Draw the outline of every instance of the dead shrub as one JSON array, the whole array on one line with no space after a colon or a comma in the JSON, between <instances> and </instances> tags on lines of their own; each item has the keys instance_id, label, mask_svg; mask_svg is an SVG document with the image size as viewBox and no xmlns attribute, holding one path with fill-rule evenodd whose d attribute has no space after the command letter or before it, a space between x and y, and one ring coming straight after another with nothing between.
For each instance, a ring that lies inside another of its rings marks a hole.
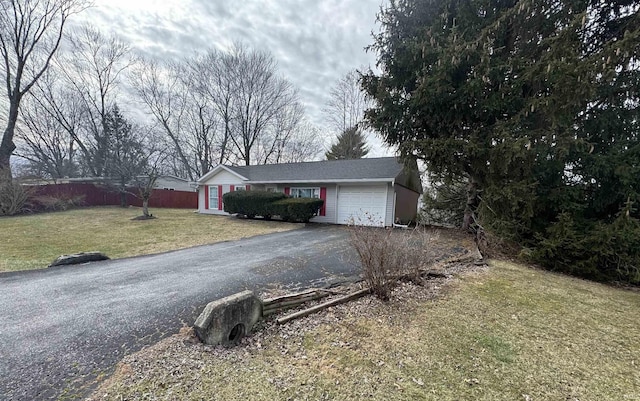
<instances>
[{"instance_id":1,"label":"dead shrub","mask_svg":"<svg viewBox=\"0 0 640 401\"><path fill-rule=\"evenodd\" d=\"M9 216L24 212L28 201L31 195L31 191L16 182L9 180L0 181L0 216Z\"/></svg>"},{"instance_id":2,"label":"dead shrub","mask_svg":"<svg viewBox=\"0 0 640 401\"><path fill-rule=\"evenodd\" d=\"M375 295L382 300L388 300L391 291L399 279L405 278L420 284L422 283L422 273L433 263L433 258L429 251L430 243L433 239L434 234L422 228L403 230L381 228L352 224L350 228L350 242L354 247L361 263L364 279Z\"/></svg>"},{"instance_id":3,"label":"dead shrub","mask_svg":"<svg viewBox=\"0 0 640 401\"><path fill-rule=\"evenodd\" d=\"M63 211L84 205L85 194L75 195L63 193L54 195L43 195L34 197L32 201L37 210L48 211Z\"/></svg>"}]
</instances>

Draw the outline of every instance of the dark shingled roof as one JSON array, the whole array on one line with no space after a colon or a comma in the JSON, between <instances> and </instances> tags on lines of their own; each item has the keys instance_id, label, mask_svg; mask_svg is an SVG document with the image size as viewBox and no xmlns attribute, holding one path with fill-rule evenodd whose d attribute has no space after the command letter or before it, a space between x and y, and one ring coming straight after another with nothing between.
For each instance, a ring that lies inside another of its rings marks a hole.
<instances>
[{"instance_id":1,"label":"dark shingled roof","mask_svg":"<svg viewBox=\"0 0 640 401\"><path fill-rule=\"evenodd\" d=\"M393 157L369 158L296 163L243 166L226 166L231 170L245 177L250 181L259 182L314 181L325 180L329 181L336 180L370 180L374 179L389 180L395 179L403 170L403 164Z\"/></svg>"}]
</instances>

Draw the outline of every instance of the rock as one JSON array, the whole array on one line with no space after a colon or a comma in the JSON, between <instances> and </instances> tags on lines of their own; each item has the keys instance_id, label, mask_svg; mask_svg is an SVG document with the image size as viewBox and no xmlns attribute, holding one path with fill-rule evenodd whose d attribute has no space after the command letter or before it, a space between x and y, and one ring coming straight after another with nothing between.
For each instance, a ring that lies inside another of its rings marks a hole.
<instances>
[{"instance_id":1,"label":"rock","mask_svg":"<svg viewBox=\"0 0 640 401\"><path fill-rule=\"evenodd\" d=\"M62 265L66 265L79 264L88 262L105 260L109 260L110 258L102 253L94 251L95 252L83 252L74 254L66 255L62 255L54 260L49 266L50 267Z\"/></svg>"},{"instance_id":2,"label":"rock","mask_svg":"<svg viewBox=\"0 0 640 401\"><path fill-rule=\"evenodd\" d=\"M197 336L204 343L210 345L235 345L243 337L249 333L253 327L262 317L262 313L263 305L261 300L254 295L252 291L245 291L212 302L207 305L196 321L194 327Z\"/></svg>"}]
</instances>

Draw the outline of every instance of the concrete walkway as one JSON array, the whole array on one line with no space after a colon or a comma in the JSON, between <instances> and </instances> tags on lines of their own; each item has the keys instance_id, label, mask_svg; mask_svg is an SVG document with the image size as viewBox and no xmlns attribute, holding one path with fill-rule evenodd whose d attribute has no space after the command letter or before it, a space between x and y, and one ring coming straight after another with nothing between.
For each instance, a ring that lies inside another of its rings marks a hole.
<instances>
[{"instance_id":1,"label":"concrete walkway","mask_svg":"<svg viewBox=\"0 0 640 401\"><path fill-rule=\"evenodd\" d=\"M177 332L182 325L191 325L207 302L246 289L258 289L277 286L295 289L324 285L331 281L358 274L345 227L327 226L312 226L301 229L155 255L33 271L0 274L0 400L38 400L87 395L94 385L94 380L100 373L109 373L122 357Z\"/></svg>"}]
</instances>

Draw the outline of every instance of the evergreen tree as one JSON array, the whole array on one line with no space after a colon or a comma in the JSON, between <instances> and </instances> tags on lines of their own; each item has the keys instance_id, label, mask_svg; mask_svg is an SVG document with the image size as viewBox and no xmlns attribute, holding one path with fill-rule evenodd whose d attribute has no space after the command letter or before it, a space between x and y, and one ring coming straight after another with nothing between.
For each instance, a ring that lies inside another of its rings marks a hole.
<instances>
[{"instance_id":1,"label":"evergreen tree","mask_svg":"<svg viewBox=\"0 0 640 401\"><path fill-rule=\"evenodd\" d=\"M365 139L361 131L355 126L342 132L337 138L337 142L332 145L329 151L325 153L327 160L356 159L364 157L369 151L366 145Z\"/></svg>"},{"instance_id":2,"label":"evergreen tree","mask_svg":"<svg viewBox=\"0 0 640 401\"><path fill-rule=\"evenodd\" d=\"M106 156L105 172L105 176L114 181L115 185L121 196L121 204L123 207L127 205L126 201L127 187L132 184L136 177L145 173L148 161L148 157L144 145L131 124L125 119L116 103L106 116L105 128L108 140L108 152Z\"/></svg>"},{"instance_id":3,"label":"evergreen tree","mask_svg":"<svg viewBox=\"0 0 640 401\"><path fill-rule=\"evenodd\" d=\"M392 145L400 145L402 153L425 160L435 182L449 183L464 179L468 185L464 225L471 227L480 220L499 234L534 249L533 255L551 268L565 270L595 278L621 279L640 283L639 229L637 204L640 200L640 151L638 137L639 74L637 61L640 26L637 1L624 0L611 2L566 0L528 1L502 0L465 1L460 0L402 0L392 3L379 15L383 28L372 47L379 53L380 76L370 72L363 77L363 86L377 104L367 112L367 120Z\"/></svg>"}]
</instances>

